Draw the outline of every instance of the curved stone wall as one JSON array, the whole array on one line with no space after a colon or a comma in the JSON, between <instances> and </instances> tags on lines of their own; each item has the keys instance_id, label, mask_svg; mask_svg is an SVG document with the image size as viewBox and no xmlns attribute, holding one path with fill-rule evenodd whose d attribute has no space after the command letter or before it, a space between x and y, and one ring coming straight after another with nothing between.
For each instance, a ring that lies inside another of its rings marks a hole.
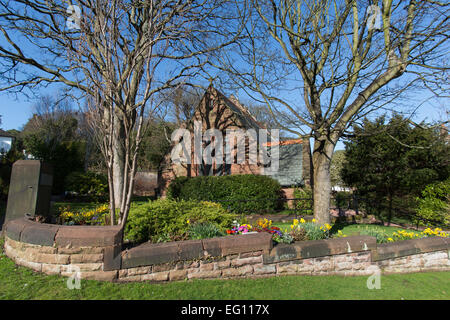
<instances>
[{"instance_id":1,"label":"curved stone wall","mask_svg":"<svg viewBox=\"0 0 450 320\"><path fill-rule=\"evenodd\" d=\"M173 281L189 279L202 279L252 277L286 275L324 275L337 274L346 276L357 275L370 275L377 271L384 273L399 273L442 270L450 270L450 239L436 237L403 241L379 245L374 237L361 236L284 244L272 245L271 235L267 233L254 233L200 240L193 240L154 244L148 243L126 250L122 250L122 234L119 227L72 226L49 225L18 218L6 224L5 241L5 253L18 264L43 273L69 276L78 270L80 278L113 281Z\"/></svg>"}]
</instances>

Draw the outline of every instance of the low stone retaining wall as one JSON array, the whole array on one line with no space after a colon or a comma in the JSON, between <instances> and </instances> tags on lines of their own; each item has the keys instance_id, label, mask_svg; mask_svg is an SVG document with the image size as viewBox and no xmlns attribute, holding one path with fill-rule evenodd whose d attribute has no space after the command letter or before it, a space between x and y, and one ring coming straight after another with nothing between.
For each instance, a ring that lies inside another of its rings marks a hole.
<instances>
[{"instance_id":1,"label":"low stone retaining wall","mask_svg":"<svg viewBox=\"0 0 450 320\"><path fill-rule=\"evenodd\" d=\"M434 237L377 245L375 237L361 236L313 241L306 241L273 246L270 233L254 233L209 239L153 244L148 243L126 250L122 250L122 235L119 227L63 226L42 224L24 219L9 221L6 227L5 238L5 253L18 264L43 273L69 276L78 270L80 278L122 282L135 281L173 281L189 279L205 279L251 277L286 275L372 275L376 269L383 273L397 273L450 270L450 239Z\"/></svg>"},{"instance_id":2,"label":"low stone retaining wall","mask_svg":"<svg viewBox=\"0 0 450 320\"><path fill-rule=\"evenodd\" d=\"M43 224L25 219L11 220L6 226L4 247L6 255L12 259L18 264L46 274L56 274L68 276L79 270L83 279L112 280L117 278L117 271L120 267L120 255L122 247L122 236L120 228L113 226L101 227L67 226Z\"/></svg>"}]
</instances>

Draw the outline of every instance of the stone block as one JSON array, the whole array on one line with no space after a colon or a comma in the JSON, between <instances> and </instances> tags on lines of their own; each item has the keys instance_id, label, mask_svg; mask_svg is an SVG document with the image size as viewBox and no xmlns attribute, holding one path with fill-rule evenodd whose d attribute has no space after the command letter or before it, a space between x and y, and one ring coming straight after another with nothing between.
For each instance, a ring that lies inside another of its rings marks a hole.
<instances>
[{"instance_id":1,"label":"stone block","mask_svg":"<svg viewBox=\"0 0 450 320\"><path fill-rule=\"evenodd\" d=\"M32 225L28 225L22 230L21 235L20 241L22 242L39 245L52 247L54 244L54 240L57 233L60 227L56 225L45 224L41 224L36 222Z\"/></svg>"},{"instance_id":2,"label":"stone block","mask_svg":"<svg viewBox=\"0 0 450 320\"><path fill-rule=\"evenodd\" d=\"M24 218L19 218L21 219L17 219L9 221L8 221L5 227L4 227L6 232L5 232L7 237L11 239L16 241L20 241L20 238L22 230L27 226L31 225L33 223L29 220Z\"/></svg>"},{"instance_id":3,"label":"stone block","mask_svg":"<svg viewBox=\"0 0 450 320\"><path fill-rule=\"evenodd\" d=\"M294 274L298 272L298 264L292 263L279 263L276 265L277 273L278 274Z\"/></svg>"},{"instance_id":4,"label":"stone block","mask_svg":"<svg viewBox=\"0 0 450 320\"><path fill-rule=\"evenodd\" d=\"M202 279L215 278L219 278L222 274L222 270L214 270L210 271L201 271L193 273L188 273L188 279Z\"/></svg>"},{"instance_id":5,"label":"stone block","mask_svg":"<svg viewBox=\"0 0 450 320\"><path fill-rule=\"evenodd\" d=\"M51 275L57 275L61 273L61 267L60 265L50 264L42 264L42 272Z\"/></svg>"},{"instance_id":6,"label":"stone block","mask_svg":"<svg viewBox=\"0 0 450 320\"><path fill-rule=\"evenodd\" d=\"M231 260L226 260L224 261L220 261L215 263L215 267L214 268L215 270L219 270L227 268L229 268L231 264Z\"/></svg>"},{"instance_id":7,"label":"stone block","mask_svg":"<svg viewBox=\"0 0 450 320\"><path fill-rule=\"evenodd\" d=\"M179 260L178 249L178 244L175 242L167 242L169 243L146 244L141 245L137 247L131 249L122 253L122 268L127 268L150 265L155 265L170 262L174 262Z\"/></svg>"},{"instance_id":8,"label":"stone block","mask_svg":"<svg viewBox=\"0 0 450 320\"><path fill-rule=\"evenodd\" d=\"M149 274L142 275L141 277L142 281L167 281L169 278L169 271L165 271L163 272L157 272Z\"/></svg>"},{"instance_id":9,"label":"stone block","mask_svg":"<svg viewBox=\"0 0 450 320\"><path fill-rule=\"evenodd\" d=\"M81 279L92 280L103 281L107 281L111 282L117 279L118 272L116 271L98 271L92 272L86 271L84 272L80 272L80 275Z\"/></svg>"},{"instance_id":10,"label":"stone block","mask_svg":"<svg viewBox=\"0 0 450 320\"><path fill-rule=\"evenodd\" d=\"M120 244L122 240L122 232L120 226L64 226L59 228L55 238L55 242L58 247L64 247L68 248L73 247L101 247L112 246Z\"/></svg>"},{"instance_id":11,"label":"stone block","mask_svg":"<svg viewBox=\"0 0 450 320\"><path fill-rule=\"evenodd\" d=\"M127 276L133 276L138 275L149 274L151 271L151 266L144 266L146 267L141 267L125 269L127 272Z\"/></svg>"},{"instance_id":12,"label":"stone block","mask_svg":"<svg viewBox=\"0 0 450 320\"><path fill-rule=\"evenodd\" d=\"M257 275L266 274L275 274L276 272L276 265L271 265L257 264L259 265L254 265L253 268L254 269L253 274Z\"/></svg>"},{"instance_id":13,"label":"stone block","mask_svg":"<svg viewBox=\"0 0 450 320\"><path fill-rule=\"evenodd\" d=\"M120 245L110 246L104 247L103 254L104 270L107 271L118 270L121 268L122 260L122 245L118 244Z\"/></svg>"},{"instance_id":14,"label":"stone block","mask_svg":"<svg viewBox=\"0 0 450 320\"><path fill-rule=\"evenodd\" d=\"M71 263L99 263L103 262L103 254L74 254L70 256L71 258Z\"/></svg>"},{"instance_id":15,"label":"stone block","mask_svg":"<svg viewBox=\"0 0 450 320\"><path fill-rule=\"evenodd\" d=\"M169 272L169 280L174 281L182 280L186 279L188 274L187 270L173 270Z\"/></svg>"},{"instance_id":16,"label":"stone block","mask_svg":"<svg viewBox=\"0 0 450 320\"><path fill-rule=\"evenodd\" d=\"M232 266L237 267L245 265L262 263L262 256L258 256L256 257L240 258L232 260L231 263Z\"/></svg>"},{"instance_id":17,"label":"stone block","mask_svg":"<svg viewBox=\"0 0 450 320\"><path fill-rule=\"evenodd\" d=\"M199 259L203 257L204 252L203 248L203 244L201 240L188 240L186 241L181 241L177 242L178 246L179 258L181 260L188 260Z\"/></svg>"},{"instance_id":18,"label":"stone block","mask_svg":"<svg viewBox=\"0 0 450 320\"><path fill-rule=\"evenodd\" d=\"M222 272L222 276L225 277L230 277L243 276L248 275L253 273L253 266L251 265L245 265L245 266L234 268L223 269Z\"/></svg>"}]
</instances>

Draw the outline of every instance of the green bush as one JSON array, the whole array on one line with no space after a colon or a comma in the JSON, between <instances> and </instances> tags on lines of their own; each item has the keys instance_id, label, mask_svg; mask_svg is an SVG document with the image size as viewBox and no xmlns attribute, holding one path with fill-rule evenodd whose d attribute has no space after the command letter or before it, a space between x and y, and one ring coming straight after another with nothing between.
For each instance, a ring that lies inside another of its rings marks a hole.
<instances>
[{"instance_id":1,"label":"green bush","mask_svg":"<svg viewBox=\"0 0 450 320\"><path fill-rule=\"evenodd\" d=\"M94 200L105 200L108 195L108 181L106 175L104 175L93 172L87 171L89 172L73 172L69 174L66 178L65 189L69 192L74 192L80 196L86 196Z\"/></svg>"},{"instance_id":2,"label":"green bush","mask_svg":"<svg viewBox=\"0 0 450 320\"><path fill-rule=\"evenodd\" d=\"M345 209L349 208L350 209L354 209L353 206L353 204L352 193L343 191L339 191L338 193L337 191L334 197L334 203L337 208Z\"/></svg>"},{"instance_id":3,"label":"green bush","mask_svg":"<svg viewBox=\"0 0 450 320\"><path fill-rule=\"evenodd\" d=\"M158 242L184 240L188 238L190 225L209 222L216 224L221 230L229 227L236 216L226 211L220 204L203 201L186 201L184 200L176 201L168 199L161 199L141 204L133 204L128 219L125 229L125 234L124 238L135 243L140 243L148 241Z\"/></svg>"},{"instance_id":4,"label":"green bush","mask_svg":"<svg viewBox=\"0 0 450 320\"><path fill-rule=\"evenodd\" d=\"M19 151L14 148L12 148L6 155L0 156L0 200L6 200L8 196L9 185L10 183L10 179L12 171L12 167L15 161L23 159L23 153Z\"/></svg>"},{"instance_id":5,"label":"green bush","mask_svg":"<svg viewBox=\"0 0 450 320\"><path fill-rule=\"evenodd\" d=\"M416 214L413 220L416 224L429 226L440 225L450 225L450 178L445 181L431 184L425 187L422 193L422 197L416 199L418 203Z\"/></svg>"},{"instance_id":6,"label":"green bush","mask_svg":"<svg viewBox=\"0 0 450 320\"><path fill-rule=\"evenodd\" d=\"M296 188L295 190L294 188L294 198L302 199L306 199L304 200L295 200L295 209L304 215L311 215L313 214L312 205L312 200L307 200L313 198L313 193L311 188L309 187L305 187L301 189Z\"/></svg>"},{"instance_id":7,"label":"green bush","mask_svg":"<svg viewBox=\"0 0 450 320\"><path fill-rule=\"evenodd\" d=\"M233 212L238 213L257 213L272 212L282 208L282 201L278 201L281 197L281 186L277 181L267 176L259 175L229 175L227 176L202 176L190 178L182 177L177 178L169 185L168 192L168 198L176 200L220 201L223 206Z\"/></svg>"}]
</instances>

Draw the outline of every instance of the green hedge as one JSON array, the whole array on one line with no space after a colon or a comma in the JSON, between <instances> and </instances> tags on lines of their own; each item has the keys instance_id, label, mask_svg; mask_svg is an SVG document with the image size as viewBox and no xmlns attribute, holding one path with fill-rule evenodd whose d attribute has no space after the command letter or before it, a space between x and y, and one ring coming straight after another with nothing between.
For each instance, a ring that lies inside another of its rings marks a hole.
<instances>
[{"instance_id":1,"label":"green hedge","mask_svg":"<svg viewBox=\"0 0 450 320\"><path fill-rule=\"evenodd\" d=\"M219 204L205 201L200 202L196 201L177 201L166 199L161 199L141 204L133 204L129 215L125 229L124 239L136 243L140 243L148 241L155 242L175 241L188 239L190 228L194 225L204 223L213 223L220 229L224 231L231 226L231 224L236 217L235 215L230 213Z\"/></svg>"},{"instance_id":2,"label":"green hedge","mask_svg":"<svg viewBox=\"0 0 450 320\"><path fill-rule=\"evenodd\" d=\"M73 172L69 174L66 178L65 185L65 190L69 192L74 192L80 197L84 197L83 196L95 201L104 201L108 199L108 180L106 175L100 174L93 172L90 171L86 172Z\"/></svg>"},{"instance_id":3,"label":"green hedge","mask_svg":"<svg viewBox=\"0 0 450 320\"><path fill-rule=\"evenodd\" d=\"M272 212L283 208L283 201L278 201L282 196L281 187L279 183L270 177L261 175L228 175L226 176L202 176L190 178L184 177L179 177L172 181L168 189L168 198L176 200L218 201L231 212L252 214L257 213Z\"/></svg>"}]
</instances>

